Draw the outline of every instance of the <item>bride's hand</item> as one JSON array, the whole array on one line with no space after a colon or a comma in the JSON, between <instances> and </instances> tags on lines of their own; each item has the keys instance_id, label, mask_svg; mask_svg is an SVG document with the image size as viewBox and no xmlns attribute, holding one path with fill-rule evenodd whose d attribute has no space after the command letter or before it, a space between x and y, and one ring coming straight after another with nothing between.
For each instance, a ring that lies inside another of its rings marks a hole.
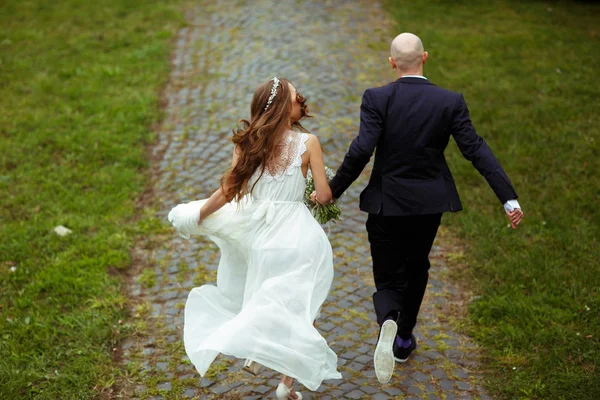
<instances>
[{"instance_id":1,"label":"bride's hand","mask_svg":"<svg viewBox=\"0 0 600 400\"><path fill-rule=\"evenodd\" d=\"M331 204L335 202L335 200L333 197L329 202L323 203L318 201L316 193L316 191L313 191L310 196L312 202L316 204L325 205Z\"/></svg>"},{"instance_id":2,"label":"bride's hand","mask_svg":"<svg viewBox=\"0 0 600 400\"><path fill-rule=\"evenodd\" d=\"M313 191L310 196L312 202L316 204L320 204L317 199L316 191Z\"/></svg>"}]
</instances>

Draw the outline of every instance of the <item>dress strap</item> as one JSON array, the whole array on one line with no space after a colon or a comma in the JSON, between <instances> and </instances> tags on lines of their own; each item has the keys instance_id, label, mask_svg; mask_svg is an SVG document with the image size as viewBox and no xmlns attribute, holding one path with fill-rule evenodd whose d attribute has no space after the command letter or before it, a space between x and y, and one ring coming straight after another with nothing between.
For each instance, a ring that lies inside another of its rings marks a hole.
<instances>
[{"instance_id":1,"label":"dress strap","mask_svg":"<svg viewBox=\"0 0 600 400\"><path fill-rule=\"evenodd\" d=\"M308 133L300 132L296 140L298 141L296 146L297 148L296 154L293 161L292 166L296 167L300 167L302 164L302 155L307 151L306 142L308 141L309 137Z\"/></svg>"}]
</instances>

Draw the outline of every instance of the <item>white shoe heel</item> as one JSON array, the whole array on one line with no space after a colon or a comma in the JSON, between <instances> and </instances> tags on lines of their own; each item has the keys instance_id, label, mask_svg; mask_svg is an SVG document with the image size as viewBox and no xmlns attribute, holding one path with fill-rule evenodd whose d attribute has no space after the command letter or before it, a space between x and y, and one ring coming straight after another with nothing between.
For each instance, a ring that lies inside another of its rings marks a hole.
<instances>
[{"instance_id":1,"label":"white shoe heel","mask_svg":"<svg viewBox=\"0 0 600 400\"><path fill-rule=\"evenodd\" d=\"M294 399L291 397L291 393L292 389L288 387L283 383L281 381L278 386L276 391L276 395L278 400L290 400L288 399L297 400L302 400L302 394L296 391L295 393L297 397L298 398Z\"/></svg>"},{"instance_id":2,"label":"white shoe heel","mask_svg":"<svg viewBox=\"0 0 600 400\"><path fill-rule=\"evenodd\" d=\"M247 359L244 364L243 369L244 370L249 373L256 376L262 369L262 365L256 362L249 359Z\"/></svg>"}]
</instances>

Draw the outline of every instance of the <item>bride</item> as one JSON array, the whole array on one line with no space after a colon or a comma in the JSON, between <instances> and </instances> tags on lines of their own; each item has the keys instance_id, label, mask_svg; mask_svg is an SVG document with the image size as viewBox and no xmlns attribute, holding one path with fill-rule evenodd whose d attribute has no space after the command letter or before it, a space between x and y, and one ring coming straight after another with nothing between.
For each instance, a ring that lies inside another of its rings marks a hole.
<instances>
[{"instance_id":1,"label":"bride","mask_svg":"<svg viewBox=\"0 0 600 400\"><path fill-rule=\"evenodd\" d=\"M205 285L192 289L185 307L184 343L187 354L202 376L220 352L246 360L246 365L262 365L284 374L276 391L278 399L302 399L302 395L291 388L295 378L310 390L316 390L325 379L342 379L337 369L337 357L313 325L332 283L333 275L332 249L326 235L303 202L306 175L310 167L316 188L316 198L321 205L330 202L332 196L326 177L321 147L317 137L308 133L298 121L309 114L305 100L288 80L275 77L256 89L252 100L250 121L242 120L233 137L234 148L232 165L222 178L220 187L210 198L179 205L170 211L168 218L183 237L195 234L205 235L218 245L221 252L216 285Z\"/></svg>"}]
</instances>

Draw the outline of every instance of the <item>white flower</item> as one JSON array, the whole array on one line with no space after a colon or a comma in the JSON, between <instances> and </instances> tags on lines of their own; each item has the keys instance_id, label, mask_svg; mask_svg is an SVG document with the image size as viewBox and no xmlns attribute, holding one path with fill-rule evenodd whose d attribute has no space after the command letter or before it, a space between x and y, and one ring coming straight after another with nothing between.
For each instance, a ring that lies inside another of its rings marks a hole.
<instances>
[{"instance_id":1,"label":"white flower","mask_svg":"<svg viewBox=\"0 0 600 400\"><path fill-rule=\"evenodd\" d=\"M13 273L16 272L17 269L16 266L11 266L9 270L9 271Z\"/></svg>"},{"instance_id":2,"label":"white flower","mask_svg":"<svg viewBox=\"0 0 600 400\"><path fill-rule=\"evenodd\" d=\"M72 233L72 231L64 226L60 225L54 228L54 232L58 235L62 237L66 236Z\"/></svg>"}]
</instances>

